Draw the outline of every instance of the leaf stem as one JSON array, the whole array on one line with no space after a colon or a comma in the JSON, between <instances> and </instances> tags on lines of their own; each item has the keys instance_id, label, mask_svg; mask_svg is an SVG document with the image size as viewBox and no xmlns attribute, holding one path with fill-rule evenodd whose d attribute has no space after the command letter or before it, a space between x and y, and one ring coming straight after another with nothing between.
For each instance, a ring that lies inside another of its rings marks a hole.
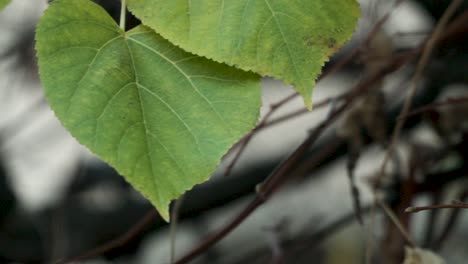
<instances>
[{"instance_id":1,"label":"leaf stem","mask_svg":"<svg viewBox=\"0 0 468 264\"><path fill-rule=\"evenodd\" d=\"M124 31L125 31L126 17L126 0L121 0L121 7L120 20L120 24L119 22L120 28Z\"/></svg>"}]
</instances>

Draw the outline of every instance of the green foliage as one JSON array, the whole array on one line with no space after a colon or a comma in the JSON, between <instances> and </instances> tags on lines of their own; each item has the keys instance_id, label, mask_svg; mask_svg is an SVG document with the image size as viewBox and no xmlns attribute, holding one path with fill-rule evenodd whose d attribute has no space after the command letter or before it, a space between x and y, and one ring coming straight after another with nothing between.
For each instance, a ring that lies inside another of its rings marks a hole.
<instances>
[{"instance_id":1,"label":"green foliage","mask_svg":"<svg viewBox=\"0 0 468 264\"><path fill-rule=\"evenodd\" d=\"M312 107L311 96L315 81L328 57L335 52L351 37L360 14L358 3L354 0L192 0L128 0L129 10L157 32L175 44L190 52L221 62L261 74L275 77L295 86L296 90L302 95L307 106Z\"/></svg>"},{"instance_id":2,"label":"green foliage","mask_svg":"<svg viewBox=\"0 0 468 264\"><path fill-rule=\"evenodd\" d=\"M260 104L260 81L258 75L248 73L187 53L171 44L145 26L139 26L128 32L124 32L101 7L87 0L62 0L53 2L38 25L36 37L40 74L49 104L63 124L79 141L119 171L134 187L140 191L153 203L164 218L169 221L168 204L194 185L205 181L215 169L222 155L244 134L251 130L257 121Z\"/></svg>"},{"instance_id":3,"label":"green foliage","mask_svg":"<svg viewBox=\"0 0 468 264\"><path fill-rule=\"evenodd\" d=\"M0 0L0 11L4 8L9 4L11 0Z\"/></svg>"},{"instance_id":4,"label":"green foliage","mask_svg":"<svg viewBox=\"0 0 468 264\"><path fill-rule=\"evenodd\" d=\"M127 32L122 30L102 8L88 0L56 0L48 8L37 27L36 38L40 75L49 104L65 127L84 145L113 167L154 204L165 220L169 220L168 204L195 185L208 179L227 150L244 134L253 128L257 120L260 106L260 76L272 76L294 85L304 98L306 105L311 108L312 88L324 62L349 39L355 27L359 14L358 3L353 0L128 0L130 10L149 27L141 25Z\"/></svg>"}]
</instances>

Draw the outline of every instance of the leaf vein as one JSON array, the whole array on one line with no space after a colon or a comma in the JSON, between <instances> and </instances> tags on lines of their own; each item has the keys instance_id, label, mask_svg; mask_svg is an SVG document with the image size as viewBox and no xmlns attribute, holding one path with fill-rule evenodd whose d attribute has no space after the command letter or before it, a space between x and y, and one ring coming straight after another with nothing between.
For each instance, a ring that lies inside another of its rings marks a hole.
<instances>
[{"instance_id":1,"label":"leaf vein","mask_svg":"<svg viewBox=\"0 0 468 264\"><path fill-rule=\"evenodd\" d=\"M66 22L62 22L57 25L56 26L47 28L42 30L42 34L50 32L49 31L57 29L68 25L71 24L75 25L80 23L87 24L92 24L100 26L103 28L110 30L108 31L113 31L121 35L122 33L120 30L110 25L103 23L98 22L91 20L75 19L71 19Z\"/></svg>"},{"instance_id":2,"label":"leaf vein","mask_svg":"<svg viewBox=\"0 0 468 264\"><path fill-rule=\"evenodd\" d=\"M143 102L141 94L140 89L137 89L137 90L139 101L140 110L142 115L142 121L145 132L145 143L147 151L149 160L149 165L153 179L156 175L155 171L154 169L152 156L150 154L150 148L148 140L148 133L149 131L147 127L146 120L146 116L145 111L143 106ZM137 72L135 67L135 63L132 52L129 46L127 41L125 41L128 51L134 73L135 81L138 86L138 77ZM161 194L158 189L154 181L150 181L153 183L153 190L157 193L157 197L158 195L160 201L163 201Z\"/></svg>"},{"instance_id":3,"label":"leaf vein","mask_svg":"<svg viewBox=\"0 0 468 264\"><path fill-rule=\"evenodd\" d=\"M200 154L203 155L203 153L200 148L199 141L195 134L191 128L184 120L175 110L175 109L162 98L155 93L153 93L150 89L139 83L137 83L137 86L142 88L148 93L164 104L173 114L183 125L191 135L195 141L197 147Z\"/></svg>"},{"instance_id":4,"label":"leaf vein","mask_svg":"<svg viewBox=\"0 0 468 264\"><path fill-rule=\"evenodd\" d=\"M122 36L118 36L111 39L105 43L97 50L95 55L88 66L86 71L83 75L79 80L77 84L73 90L69 100L69 103L66 110L67 116L72 104L74 97L76 94L77 89L78 90L80 86L82 81L83 81L90 71L90 70L93 66L101 51L108 45L120 38L122 38Z\"/></svg>"},{"instance_id":5,"label":"leaf vein","mask_svg":"<svg viewBox=\"0 0 468 264\"><path fill-rule=\"evenodd\" d=\"M163 143L156 134L149 132L147 133L152 137L162 146L163 150L167 153L170 158L175 164L177 169L180 170L180 171L184 177L188 179L189 177L187 173L184 170L182 166L172 154L169 150ZM168 180L167 182L172 185L175 190L177 190L177 188L175 188L171 180Z\"/></svg>"},{"instance_id":6,"label":"leaf vein","mask_svg":"<svg viewBox=\"0 0 468 264\"><path fill-rule=\"evenodd\" d=\"M114 94L107 102L98 116L97 115L96 122L95 131L94 136L93 143L92 143L95 148L97 136L98 132L99 122L102 117L108 108L111 104L114 99L129 85L134 84L134 82L129 82L125 84L116 92Z\"/></svg>"},{"instance_id":7,"label":"leaf vein","mask_svg":"<svg viewBox=\"0 0 468 264\"><path fill-rule=\"evenodd\" d=\"M141 121L137 121L130 125L126 128L124 129L122 134L119 138L119 141L117 145L117 155L116 162L120 162L120 156L122 143L127 134L133 127L142 123ZM134 171L136 170L136 165L133 170L130 173L130 175L134 175ZM140 157L135 160L139 160L143 155L140 156ZM136 161L135 164L137 163Z\"/></svg>"},{"instance_id":8,"label":"leaf vein","mask_svg":"<svg viewBox=\"0 0 468 264\"><path fill-rule=\"evenodd\" d=\"M215 77L200 75L191 75L190 78L197 78L210 79L218 81L229 82L241 83L240 82L239 80L235 80L219 78ZM211 102L213 102L212 100Z\"/></svg>"},{"instance_id":9,"label":"leaf vein","mask_svg":"<svg viewBox=\"0 0 468 264\"><path fill-rule=\"evenodd\" d=\"M189 75L188 75L173 61L159 52L155 50L147 45L135 39L131 38L128 39L138 44L147 49L173 65L175 69L176 69L185 77L192 87L203 100L209 105L212 110L222 122L225 126L228 132L231 129L228 127L226 122L219 113L209 100L201 92L197 87L192 80Z\"/></svg>"},{"instance_id":10,"label":"leaf vein","mask_svg":"<svg viewBox=\"0 0 468 264\"><path fill-rule=\"evenodd\" d=\"M241 19L241 23L239 26L241 29L237 43L235 47L232 52L230 60L228 62L232 63L233 59L240 48L240 46L245 29L245 27L243 27L245 20L246 22L245 15L247 10L248 10L247 8L251 1L252 0L247 0L247 1L244 6L242 13Z\"/></svg>"},{"instance_id":11,"label":"leaf vein","mask_svg":"<svg viewBox=\"0 0 468 264\"><path fill-rule=\"evenodd\" d=\"M264 0L264 1L268 7L269 11L270 11L275 22L281 34L283 41L286 45L287 54L294 69L294 71L297 77L300 77L299 71L298 71L296 63L292 56L290 47L289 46L289 42L287 41L282 28L278 19L275 12L269 2L269 0Z\"/></svg>"}]
</instances>

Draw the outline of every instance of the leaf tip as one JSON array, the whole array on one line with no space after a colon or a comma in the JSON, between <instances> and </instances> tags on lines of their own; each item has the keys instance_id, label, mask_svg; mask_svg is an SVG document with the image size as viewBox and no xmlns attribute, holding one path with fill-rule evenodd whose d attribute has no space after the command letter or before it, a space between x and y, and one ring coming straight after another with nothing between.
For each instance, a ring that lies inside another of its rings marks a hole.
<instances>
[{"instance_id":1,"label":"leaf tip","mask_svg":"<svg viewBox=\"0 0 468 264\"><path fill-rule=\"evenodd\" d=\"M309 99L306 99L304 100L306 108L308 109L306 110L312 111L312 101L309 97Z\"/></svg>"},{"instance_id":2,"label":"leaf tip","mask_svg":"<svg viewBox=\"0 0 468 264\"><path fill-rule=\"evenodd\" d=\"M167 206L166 208L162 209L161 208L157 208L157 210L163 220L168 223L170 222L170 216L169 211Z\"/></svg>"},{"instance_id":3,"label":"leaf tip","mask_svg":"<svg viewBox=\"0 0 468 264\"><path fill-rule=\"evenodd\" d=\"M149 199L149 200L155 208L156 210L159 214L162 219L167 223L171 222L170 221L170 216L169 207L170 201L164 202L157 201L152 199Z\"/></svg>"},{"instance_id":4,"label":"leaf tip","mask_svg":"<svg viewBox=\"0 0 468 264\"><path fill-rule=\"evenodd\" d=\"M311 93L307 92L300 92L301 97L302 96L304 103L305 107L310 111L312 110L312 105L313 105L312 101L312 97Z\"/></svg>"}]
</instances>

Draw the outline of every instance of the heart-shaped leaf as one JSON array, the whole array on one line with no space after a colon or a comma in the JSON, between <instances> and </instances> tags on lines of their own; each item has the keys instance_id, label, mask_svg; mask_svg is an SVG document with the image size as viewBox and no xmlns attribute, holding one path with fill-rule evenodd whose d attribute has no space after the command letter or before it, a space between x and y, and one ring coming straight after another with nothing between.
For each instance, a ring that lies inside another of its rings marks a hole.
<instances>
[{"instance_id":1,"label":"heart-shaped leaf","mask_svg":"<svg viewBox=\"0 0 468 264\"><path fill-rule=\"evenodd\" d=\"M190 52L261 74L275 77L295 86L296 90L304 97L305 104L310 108L312 89L324 63L334 53L350 38L355 29L360 13L359 6L356 0L170 0L127 0L129 10L146 24L173 43Z\"/></svg>"},{"instance_id":2,"label":"heart-shaped leaf","mask_svg":"<svg viewBox=\"0 0 468 264\"><path fill-rule=\"evenodd\" d=\"M215 169L221 158L234 142L251 129L256 123L261 102L259 76L241 71L185 52L162 38L149 28L141 25L128 32L124 32L101 7L87 0L56 0L50 5L38 26L36 36L40 75L45 89L48 102L62 123L79 141L112 166L151 201L165 219L169 219L168 204L194 185L205 181Z\"/></svg>"}]
</instances>

